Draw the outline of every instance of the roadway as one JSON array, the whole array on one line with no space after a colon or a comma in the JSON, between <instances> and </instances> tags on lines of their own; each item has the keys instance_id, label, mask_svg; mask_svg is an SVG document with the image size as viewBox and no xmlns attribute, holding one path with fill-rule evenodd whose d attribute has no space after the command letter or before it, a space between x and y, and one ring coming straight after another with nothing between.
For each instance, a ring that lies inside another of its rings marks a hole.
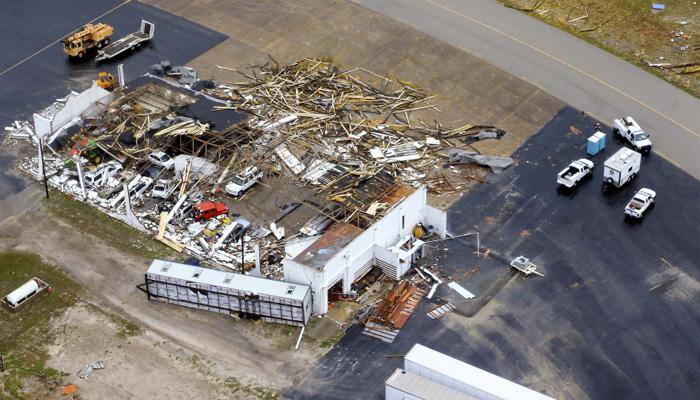
<instances>
[{"instance_id":1,"label":"roadway","mask_svg":"<svg viewBox=\"0 0 700 400\"><path fill-rule=\"evenodd\" d=\"M696 156L700 143L700 100L639 68L569 34L491 0L352 0L353 2L402 22L460 49L475 55L503 70L526 81L569 104L609 124L613 118L628 115L634 116L646 131L652 135L655 151L696 178L700 179L700 159Z\"/></svg>"}]
</instances>

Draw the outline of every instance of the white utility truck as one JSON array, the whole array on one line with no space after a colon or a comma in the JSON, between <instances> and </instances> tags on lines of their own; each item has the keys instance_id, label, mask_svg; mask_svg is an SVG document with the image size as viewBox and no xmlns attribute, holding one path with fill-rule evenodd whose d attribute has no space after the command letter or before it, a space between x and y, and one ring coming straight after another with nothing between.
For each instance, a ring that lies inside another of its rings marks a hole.
<instances>
[{"instance_id":1,"label":"white utility truck","mask_svg":"<svg viewBox=\"0 0 700 400\"><path fill-rule=\"evenodd\" d=\"M604 164L603 181L603 189L604 191L612 187L616 188L620 188L628 182L636 178L639 172L641 163L641 154L628 148L624 147L617 151L614 155L607 159Z\"/></svg>"},{"instance_id":2,"label":"white utility truck","mask_svg":"<svg viewBox=\"0 0 700 400\"><path fill-rule=\"evenodd\" d=\"M567 188L576 187L583 178L589 176L594 166L593 162L587 159L579 159L571 162L569 166L558 173L557 178L557 183Z\"/></svg>"},{"instance_id":3,"label":"white utility truck","mask_svg":"<svg viewBox=\"0 0 700 400\"><path fill-rule=\"evenodd\" d=\"M651 151L652 145L648 134L643 131L639 125L633 118L628 116L620 119L614 119L613 124L613 132L621 137L631 144L635 151L644 153L648 153Z\"/></svg>"},{"instance_id":4,"label":"white utility truck","mask_svg":"<svg viewBox=\"0 0 700 400\"><path fill-rule=\"evenodd\" d=\"M625 216L630 217L635 219L639 219L643 218L645 212L654 204L656 195L655 191L647 188L643 188L638 191L630 201L625 208Z\"/></svg>"},{"instance_id":5,"label":"white utility truck","mask_svg":"<svg viewBox=\"0 0 700 400\"><path fill-rule=\"evenodd\" d=\"M238 174L226 185L224 190L228 193L234 196L238 196L245 192L263 177L263 172L253 165L245 169L242 173Z\"/></svg>"}]
</instances>

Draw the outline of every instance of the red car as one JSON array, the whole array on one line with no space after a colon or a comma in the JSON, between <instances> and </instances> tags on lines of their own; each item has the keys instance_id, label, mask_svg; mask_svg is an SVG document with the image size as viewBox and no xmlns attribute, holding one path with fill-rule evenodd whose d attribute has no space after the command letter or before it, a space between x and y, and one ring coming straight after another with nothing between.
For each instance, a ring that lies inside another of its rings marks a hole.
<instances>
[{"instance_id":1,"label":"red car","mask_svg":"<svg viewBox=\"0 0 700 400\"><path fill-rule=\"evenodd\" d=\"M226 205L220 202L207 201L193 206L193 212L195 221L206 220L215 217L219 215L227 214L229 210Z\"/></svg>"}]
</instances>

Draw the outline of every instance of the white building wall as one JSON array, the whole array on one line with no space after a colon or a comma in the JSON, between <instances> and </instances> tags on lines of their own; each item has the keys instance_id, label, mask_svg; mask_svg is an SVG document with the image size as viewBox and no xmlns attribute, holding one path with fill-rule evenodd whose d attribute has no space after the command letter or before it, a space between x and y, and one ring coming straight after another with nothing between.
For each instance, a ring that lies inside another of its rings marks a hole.
<instances>
[{"instance_id":1,"label":"white building wall","mask_svg":"<svg viewBox=\"0 0 700 400\"><path fill-rule=\"evenodd\" d=\"M71 125L78 121L78 117L82 115L93 114L108 104L112 98L112 93L95 85L80 93L71 92L65 106L54 115L52 119L47 118L35 113L34 118L35 132L39 138L52 134L52 136L48 139L48 143L54 140L66 125ZM99 106L98 102L103 104Z\"/></svg>"},{"instance_id":2,"label":"white building wall","mask_svg":"<svg viewBox=\"0 0 700 400\"><path fill-rule=\"evenodd\" d=\"M445 210L441 210L430 205L426 205L425 212L425 225L432 225L436 234L441 238L445 238L447 234L447 213Z\"/></svg>"},{"instance_id":3,"label":"white building wall","mask_svg":"<svg viewBox=\"0 0 700 400\"><path fill-rule=\"evenodd\" d=\"M426 224L427 192L424 186L417 189L387 212L385 216L359 235L327 262L322 272L313 268L304 266L287 257L283 262L285 277L285 281L295 283L303 284L311 286L314 299L314 312L318 314L325 314L327 310L327 290L340 279L344 279L343 288L345 292L350 291L350 285L371 259L377 256L381 260L391 260L398 266L398 258L393 253L383 250L392 246L406 236L412 234L414 226L421 222ZM398 276L393 277L398 279L406 271L399 271ZM377 250L380 246L384 249Z\"/></svg>"}]
</instances>

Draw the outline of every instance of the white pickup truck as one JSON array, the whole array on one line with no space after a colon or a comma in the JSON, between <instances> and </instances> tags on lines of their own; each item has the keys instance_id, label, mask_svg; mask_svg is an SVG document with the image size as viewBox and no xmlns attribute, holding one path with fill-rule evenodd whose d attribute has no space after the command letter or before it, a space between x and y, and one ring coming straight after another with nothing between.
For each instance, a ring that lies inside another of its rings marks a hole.
<instances>
[{"instance_id":1,"label":"white pickup truck","mask_svg":"<svg viewBox=\"0 0 700 400\"><path fill-rule=\"evenodd\" d=\"M576 187L582 179L589 175L594 167L594 163L587 159L580 159L572 162L569 166L558 173L557 178L557 183L567 188Z\"/></svg>"},{"instance_id":2,"label":"white pickup truck","mask_svg":"<svg viewBox=\"0 0 700 400\"><path fill-rule=\"evenodd\" d=\"M638 123L630 116L613 120L613 132L623 138L631 144L635 151L643 153L648 153L651 151L652 145L648 134L643 131Z\"/></svg>"},{"instance_id":3,"label":"white pickup truck","mask_svg":"<svg viewBox=\"0 0 700 400\"><path fill-rule=\"evenodd\" d=\"M644 215L645 211L652 207L655 201L656 193L652 190L647 188L643 188L639 190L629 202L625 208L625 216L630 217L636 219L641 219Z\"/></svg>"}]
</instances>

